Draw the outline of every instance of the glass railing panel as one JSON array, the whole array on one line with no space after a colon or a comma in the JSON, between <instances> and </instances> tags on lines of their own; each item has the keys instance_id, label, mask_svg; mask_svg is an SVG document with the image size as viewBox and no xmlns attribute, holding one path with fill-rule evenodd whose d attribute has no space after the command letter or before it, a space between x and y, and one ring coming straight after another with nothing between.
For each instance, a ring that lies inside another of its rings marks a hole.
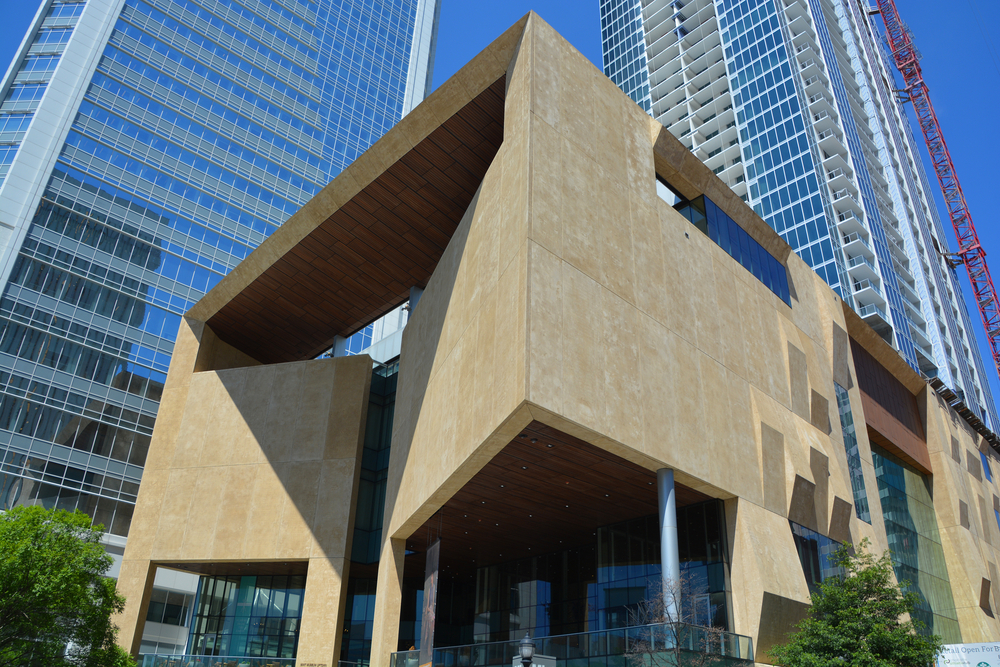
<instances>
[{"instance_id":1,"label":"glass railing panel","mask_svg":"<svg viewBox=\"0 0 1000 667\"><path fill-rule=\"evenodd\" d=\"M141 654L138 663L139 667L295 667L296 658L260 657L220 656L169 654Z\"/></svg>"},{"instance_id":2,"label":"glass railing panel","mask_svg":"<svg viewBox=\"0 0 1000 667\"><path fill-rule=\"evenodd\" d=\"M722 659L719 664L732 665L754 661L751 638L718 630L682 624L657 624L548 637L533 638L536 655L554 657L558 664L570 667L626 667L628 654L635 652L637 646L644 646L642 650L657 653L677 649L704 654L717 655ZM519 640L512 640L439 648L435 649L433 664L437 667L504 667L512 665L514 657L518 652ZM419 650L393 653L388 667L417 667L419 663Z\"/></svg>"}]
</instances>

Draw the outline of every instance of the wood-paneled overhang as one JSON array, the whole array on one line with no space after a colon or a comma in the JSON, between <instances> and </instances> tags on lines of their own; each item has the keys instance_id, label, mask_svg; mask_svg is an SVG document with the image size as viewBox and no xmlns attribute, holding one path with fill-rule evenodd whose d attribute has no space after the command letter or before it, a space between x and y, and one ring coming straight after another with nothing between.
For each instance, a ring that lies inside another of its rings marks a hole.
<instances>
[{"instance_id":1,"label":"wood-paneled overhang","mask_svg":"<svg viewBox=\"0 0 1000 667\"><path fill-rule=\"evenodd\" d=\"M342 205L330 211L328 217L252 279L206 320L219 338L265 364L313 358L332 346L335 336L346 337L408 300L411 287L424 287L465 212L502 142L505 76L496 80ZM351 178L355 174L342 174L339 178Z\"/></svg>"},{"instance_id":2,"label":"wood-paneled overhang","mask_svg":"<svg viewBox=\"0 0 1000 667\"><path fill-rule=\"evenodd\" d=\"M441 561L454 572L594 543L596 528L658 513L658 499L655 472L535 420L507 445L406 541L408 552L407 571L422 573L423 554L429 543L440 536L442 540ZM677 508L711 499L706 494L678 483L674 489Z\"/></svg>"}]
</instances>

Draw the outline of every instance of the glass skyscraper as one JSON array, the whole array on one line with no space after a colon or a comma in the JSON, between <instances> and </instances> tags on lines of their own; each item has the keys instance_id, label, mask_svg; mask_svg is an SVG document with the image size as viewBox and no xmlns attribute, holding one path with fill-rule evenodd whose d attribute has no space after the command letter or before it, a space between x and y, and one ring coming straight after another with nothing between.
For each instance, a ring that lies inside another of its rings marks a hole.
<instances>
[{"instance_id":1,"label":"glass skyscraper","mask_svg":"<svg viewBox=\"0 0 1000 667\"><path fill-rule=\"evenodd\" d=\"M426 95L431 81L440 0L44 0L0 87L0 510L27 502L85 511L107 527L112 541L126 536L180 318L209 289Z\"/></svg>"},{"instance_id":2,"label":"glass skyscraper","mask_svg":"<svg viewBox=\"0 0 1000 667\"><path fill-rule=\"evenodd\" d=\"M949 245L903 109L894 96L891 59L884 51L872 20L858 4L842 0L599 0L605 73L704 162L786 240L913 367L951 387L990 428L998 429L995 407L956 273L943 257Z\"/></svg>"}]
</instances>

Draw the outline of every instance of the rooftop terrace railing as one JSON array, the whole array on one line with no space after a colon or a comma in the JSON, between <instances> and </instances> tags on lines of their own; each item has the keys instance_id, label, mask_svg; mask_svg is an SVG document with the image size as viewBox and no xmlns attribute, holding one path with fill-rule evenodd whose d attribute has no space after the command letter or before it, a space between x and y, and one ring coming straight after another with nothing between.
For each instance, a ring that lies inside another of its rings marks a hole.
<instances>
[{"instance_id":1,"label":"rooftop terrace railing","mask_svg":"<svg viewBox=\"0 0 1000 667\"><path fill-rule=\"evenodd\" d=\"M536 655L555 657L558 665L566 664L575 667L603 667L614 664L625 664L625 655L637 651L648 654L664 654L678 647L682 653L695 653L719 656L711 663L720 667L754 663L751 637L697 626L682 624L658 624L555 636L534 638ZM518 653L519 640L504 641L438 648L434 650L433 667L509 667ZM419 663L419 650L392 653L389 667L417 667Z\"/></svg>"}]
</instances>

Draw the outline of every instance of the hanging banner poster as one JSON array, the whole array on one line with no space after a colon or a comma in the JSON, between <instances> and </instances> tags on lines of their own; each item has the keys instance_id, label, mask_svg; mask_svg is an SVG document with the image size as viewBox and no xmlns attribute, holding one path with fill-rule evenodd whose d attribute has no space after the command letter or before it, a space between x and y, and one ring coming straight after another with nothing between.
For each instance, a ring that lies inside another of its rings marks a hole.
<instances>
[{"instance_id":1,"label":"hanging banner poster","mask_svg":"<svg viewBox=\"0 0 1000 667\"><path fill-rule=\"evenodd\" d=\"M421 667L431 667L433 659L433 645L436 603L440 546L440 538L428 548L426 554L425 577L421 623L421 637L419 661Z\"/></svg>"},{"instance_id":2,"label":"hanging banner poster","mask_svg":"<svg viewBox=\"0 0 1000 667\"><path fill-rule=\"evenodd\" d=\"M943 650L937 660L937 667L1000 667L1000 641L991 643L979 643L944 645Z\"/></svg>"}]
</instances>

